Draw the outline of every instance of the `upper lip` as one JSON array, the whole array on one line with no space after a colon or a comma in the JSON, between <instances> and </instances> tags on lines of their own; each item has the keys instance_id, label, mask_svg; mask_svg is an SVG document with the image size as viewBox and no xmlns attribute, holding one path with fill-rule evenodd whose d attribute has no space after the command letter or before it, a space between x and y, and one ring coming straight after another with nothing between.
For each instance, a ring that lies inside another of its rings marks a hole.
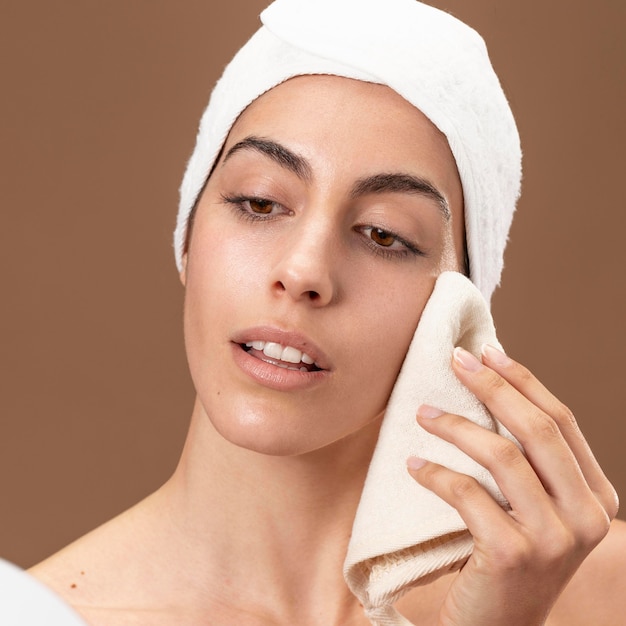
<instances>
[{"instance_id":1,"label":"upper lip","mask_svg":"<svg viewBox=\"0 0 626 626\"><path fill-rule=\"evenodd\" d=\"M239 344L244 344L248 342L257 341L273 342L286 346L290 346L306 354L312 358L319 369L326 370L332 369L330 362L326 356L322 351L312 340L302 333L295 331L288 331L272 326L260 326L242 330L235 333L232 338L232 341Z\"/></svg>"}]
</instances>

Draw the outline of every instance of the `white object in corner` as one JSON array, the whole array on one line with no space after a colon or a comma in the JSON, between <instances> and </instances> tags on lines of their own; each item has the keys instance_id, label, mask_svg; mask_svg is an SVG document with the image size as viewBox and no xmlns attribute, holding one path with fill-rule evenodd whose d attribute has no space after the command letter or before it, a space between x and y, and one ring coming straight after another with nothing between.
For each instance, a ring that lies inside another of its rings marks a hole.
<instances>
[{"instance_id":1,"label":"white object in corner","mask_svg":"<svg viewBox=\"0 0 626 626\"><path fill-rule=\"evenodd\" d=\"M58 595L23 570L5 561L0 558L0 625L5 626L88 626Z\"/></svg>"}]
</instances>

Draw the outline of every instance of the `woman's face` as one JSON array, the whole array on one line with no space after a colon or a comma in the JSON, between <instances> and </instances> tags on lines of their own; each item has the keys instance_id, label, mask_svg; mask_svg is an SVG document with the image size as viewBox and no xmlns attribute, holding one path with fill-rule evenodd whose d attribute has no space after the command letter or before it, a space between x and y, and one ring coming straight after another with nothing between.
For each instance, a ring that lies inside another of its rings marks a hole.
<instances>
[{"instance_id":1,"label":"woman's face","mask_svg":"<svg viewBox=\"0 0 626 626\"><path fill-rule=\"evenodd\" d=\"M220 159L199 201L182 279L186 286L185 335L191 373L202 409L222 436L241 446L271 454L292 455L315 450L357 432L382 413L420 316L438 275L445 270L460 270L463 253L462 191L455 164L445 138L420 112L387 87L337 77L310 76L291 79L260 97L242 114L230 133Z\"/></svg>"}]
</instances>

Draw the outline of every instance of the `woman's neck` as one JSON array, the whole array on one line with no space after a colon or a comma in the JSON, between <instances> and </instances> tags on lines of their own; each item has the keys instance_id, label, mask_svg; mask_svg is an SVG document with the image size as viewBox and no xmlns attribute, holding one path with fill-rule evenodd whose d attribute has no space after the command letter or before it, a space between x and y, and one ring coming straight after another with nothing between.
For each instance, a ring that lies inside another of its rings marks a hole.
<instances>
[{"instance_id":1,"label":"woman's neck","mask_svg":"<svg viewBox=\"0 0 626 626\"><path fill-rule=\"evenodd\" d=\"M315 611L319 614L321 597L329 608L354 603L342 579L342 566L358 501L380 425L378 418L364 429L323 449L296 456L280 457L267 455L241 448L224 439L213 427L197 402L190 430L180 463L174 475L159 493L169 527L173 532L176 555L186 552L184 561L195 585L205 589L216 588L216 581L230 580L228 587L218 586L224 597L232 592L232 602L241 603L237 590L245 589L246 599L254 605L270 599L269 606L290 607L299 614L297 623L305 623L302 612Z\"/></svg>"}]
</instances>

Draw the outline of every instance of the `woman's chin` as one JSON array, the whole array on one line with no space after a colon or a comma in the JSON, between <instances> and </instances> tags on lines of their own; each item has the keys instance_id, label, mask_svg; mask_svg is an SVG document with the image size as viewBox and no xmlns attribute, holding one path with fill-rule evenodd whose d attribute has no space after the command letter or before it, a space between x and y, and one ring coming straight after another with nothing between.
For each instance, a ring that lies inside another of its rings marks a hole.
<instances>
[{"instance_id":1,"label":"woman's chin","mask_svg":"<svg viewBox=\"0 0 626 626\"><path fill-rule=\"evenodd\" d=\"M362 437L366 446L373 444L376 439L380 420L374 418L366 420L361 424L356 424L349 428L338 429L336 420L330 420L325 424L319 419L314 422L309 419L294 419L294 415L279 415L275 412L269 415L259 415L258 411L252 415L243 415L239 413L237 419L217 420L206 417L218 435L222 440L239 448L265 455L280 457L292 457L310 454L335 447L343 442L352 442ZM335 427L330 426L335 421Z\"/></svg>"},{"instance_id":2,"label":"woman's chin","mask_svg":"<svg viewBox=\"0 0 626 626\"><path fill-rule=\"evenodd\" d=\"M299 429L262 420L252 423L235 423L231 422L227 425L213 424L216 430L223 439L234 446L264 455L285 457L303 455L325 446L333 442L320 440L312 433L308 433L303 429Z\"/></svg>"}]
</instances>

